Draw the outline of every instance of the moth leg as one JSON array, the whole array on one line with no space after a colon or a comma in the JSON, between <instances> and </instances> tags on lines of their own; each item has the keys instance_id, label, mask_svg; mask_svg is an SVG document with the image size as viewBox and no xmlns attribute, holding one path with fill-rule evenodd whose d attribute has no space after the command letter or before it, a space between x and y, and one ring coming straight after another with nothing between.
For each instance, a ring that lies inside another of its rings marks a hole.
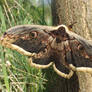
<instances>
[{"instance_id":1,"label":"moth leg","mask_svg":"<svg viewBox=\"0 0 92 92\"><path fill-rule=\"evenodd\" d=\"M55 64L53 64L53 67L56 73L62 77L69 79L72 77L74 72L71 70L70 69L69 74L66 74L60 71L56 68Z\"/></svg>"},{"instance_id":2,"label":"moth leg","mask_svg":"<svg viewBox=\"0 0 92 92\"><path fill-rule=\"evenodd\" d=\"M15 50L21 54L25 55L26 56L35 56L35 53L31 53L26 51L20 47L16 45L7 43L2 43L2 45L8 48Z\"/></svg>"},{"instance_id":3,"label":"moth leg","mask_svg":"<svg viewBox=\"0 0 92 92\"><path fill-rule=\"evenodd\" d=\"M86 67L75 67L74 65L70 64L69 63L69 67L74 71L79 72L84 72L91 73L92 75L92 68Z\"/></svg>"},{"instance_id":4,"label":"moth leg","mask_svg":"<svg viewBox=\"0 0 92 92\"><path fill-rule=\"evenodd\" d=\"M33 62L32 58L29 58L29 62L31 66L39 69L42 69L50 67L53 63L54 62L47 63L49 64L44 65L33 63Z\"/></svg>"}]
</instances>

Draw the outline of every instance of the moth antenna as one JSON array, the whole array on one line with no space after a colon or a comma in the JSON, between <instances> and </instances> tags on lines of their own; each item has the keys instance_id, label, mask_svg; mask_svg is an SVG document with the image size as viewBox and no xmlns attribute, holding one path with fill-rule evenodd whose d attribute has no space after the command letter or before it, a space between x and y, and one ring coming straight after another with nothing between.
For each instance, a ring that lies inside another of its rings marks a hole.
<instances>
[{"instance_id":1,"label":"moth antenna","mask_svg":"<svg viewBox=\"0 0 92 92\"><path fill-rule=\"evenodd\" d=\"M75 22L69 25L68 26L69 30L72 31L73 26L78 22Z\"/></svg>"}]
</instances>

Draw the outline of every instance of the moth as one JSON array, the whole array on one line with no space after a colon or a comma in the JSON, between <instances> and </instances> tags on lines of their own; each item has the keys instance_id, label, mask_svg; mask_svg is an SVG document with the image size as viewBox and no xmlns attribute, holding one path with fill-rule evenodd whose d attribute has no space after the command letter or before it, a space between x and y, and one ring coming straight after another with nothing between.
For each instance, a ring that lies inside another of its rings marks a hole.
<instances>
[{"instance_id":1,"label":"moth","mask_svg":"<svg viewBox=\"0 0 92 92\"><path fill-rule=\"evenodd\" d=\"M37 68L47 68L51 66L53 66L53 68L58 75L60 75L60 76L68 79L72 77L74 72L85 72L92 73L92 42L87 40L71 31L69 29L66 25L60 25L56 27L45 26L39 25L18 25L20 26L16 26L9 29L4 33L0 39L0 43L1 45L11 49L15 50L21 54L28 56L30 65Z\"/></svg>"}]
</instances>

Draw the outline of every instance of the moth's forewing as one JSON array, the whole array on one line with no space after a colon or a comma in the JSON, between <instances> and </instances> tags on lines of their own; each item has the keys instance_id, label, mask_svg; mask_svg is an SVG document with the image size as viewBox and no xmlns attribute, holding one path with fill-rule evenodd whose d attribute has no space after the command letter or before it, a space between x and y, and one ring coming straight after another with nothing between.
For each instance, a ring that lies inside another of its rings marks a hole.
<instances>
[{"instance_id":1,"label":"moth's forewing","mask_svg":"<svg viewBox=\"0 0 92 92\"><path fill-rule=\"evenodd\" d=\"M48 44L49 34L48 34L44 31L48 31L44 29L46 29L46 27L38 26L39 25L33 26L29 26L23 25L25 26L16 26L14 27L9 29L3 36L4 40L3 38L4 41L2 42L4 42L15 45L16 48L16 46L20 47L17 49L21 49L22 47L23 51L21 51L25 53L25 51L31 53L35 53L35 57L32 57L33 59L31 63L33 65L35 65L35 67L44 68L48 67L52 64L50 58L50 53L49 55L50 50L48 47ZM18 50L16 51L19 51L20 54L20 50ZM9 38L9 40L6 39ZM49 51L47 50L49 49ZM11 41L12 40L14 41ZM15 48L14 49L16 50Z\"/></svg>"}]
</instances>

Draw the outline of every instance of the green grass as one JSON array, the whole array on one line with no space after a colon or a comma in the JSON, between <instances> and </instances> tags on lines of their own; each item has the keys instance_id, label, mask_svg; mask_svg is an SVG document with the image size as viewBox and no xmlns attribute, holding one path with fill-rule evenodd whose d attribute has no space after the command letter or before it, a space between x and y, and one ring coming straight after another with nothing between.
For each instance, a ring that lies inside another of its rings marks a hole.
<instances>
[{"instance_id":1,"label":"green grass","mask_svg":"<svg viewBox=\"0 0 92 92\"><path fill-rule=\"evenodd\" d=\"M45 74L43 74L42 70L31 67L30 66L28 62L28 58L24 56L19 54L18 52L10 50L10 49L0 46L0 88L1 86L0 90L7 90L9 92L44 92L45 88L44 86L47 82L46 77L45 79ZM48 13L43 12L43 6L46 8L46 12L50 11L50 9L44 5L36 6L32 5L29 0L1 0L0 3L0 36L9 28L16 25L23 24L32 24L51 25L51 21L47 22L46 21L46 20L48 16L52 16L48 14ZM47 10L48 8L48 11Z\"/></svg>"},{"instance_id":2,"label":"green grass","mask_svg":"<svg viewBox=\"0 0 92 92\"><path fill-rule=\"evenodd\" d=\"M4 77L4 82L6 87L8 91L9 92L10 92L9 83L7 71L5 64L5 54L4 49L5 48L1 47L1 58L2 64L1 62L2 66L2 70ZM0 11L1 21L1 27L3 33L6 29L6 27L4 15L2 11L2 7L0 7Z\"/></svg>"}]
</instances>

